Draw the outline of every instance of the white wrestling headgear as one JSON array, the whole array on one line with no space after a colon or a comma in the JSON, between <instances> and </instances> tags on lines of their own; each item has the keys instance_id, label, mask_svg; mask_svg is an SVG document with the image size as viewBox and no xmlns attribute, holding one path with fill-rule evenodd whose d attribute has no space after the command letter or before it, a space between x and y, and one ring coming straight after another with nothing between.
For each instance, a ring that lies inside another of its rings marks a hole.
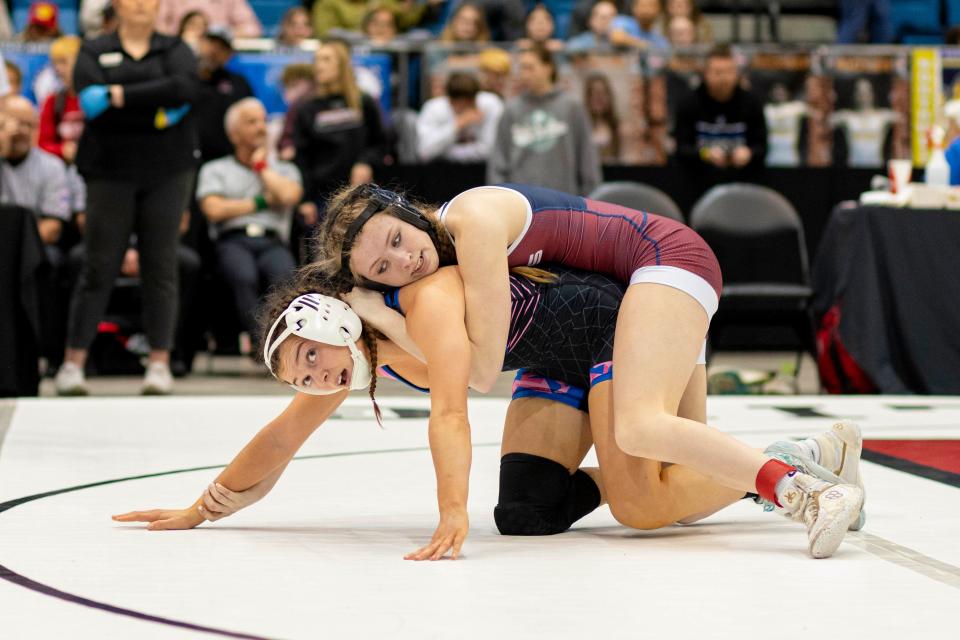
<instances>
[{"instance_id":1,"label":"white wrestling headgear","mask_svg":"<svg viewBox=\"0 0 960 640\"><path fill-rule=\"evenodd\" d=\"M276 377L271 365L271 358L278 347L291 335L333 346L345 346L349 348L354 363L350 386L351 390L367 388L371 381L371 368L368 360L356 346L362 332L362 323L356 313L344 302L338 299L317 293L309 293L298 297L283 311L273 324L265 339L263 355L269 370ZM291 385L296 391L313 395L326 395L337 393L340 389L323 390L310 387ZM276 340L272 340L275 330L286 317L286 327Z\"/></svg>"}]
</instances>

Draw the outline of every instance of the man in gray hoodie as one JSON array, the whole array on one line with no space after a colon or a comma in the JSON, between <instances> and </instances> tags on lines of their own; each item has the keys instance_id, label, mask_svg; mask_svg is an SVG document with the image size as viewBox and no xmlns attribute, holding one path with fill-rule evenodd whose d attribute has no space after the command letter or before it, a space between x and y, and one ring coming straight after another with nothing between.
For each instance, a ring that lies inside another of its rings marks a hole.
<instances>
[{"instance_id":1,"label":"man in gray hoodie","mask_svg":"<svg viewBox=\"0 0 960 640\"><path fill-rule=\"evenodd\" d=\"M574 194L587 195L601 182L601 169L597 152L591 141L589 118L582 104L556 86L557 69L551 53L540 45L521 53L519 75L523 93L508 101L498 126L496 139L487 167L487 182L492 184L503 182L523 183L552 188Z\"/></svg>"}]
</instances>

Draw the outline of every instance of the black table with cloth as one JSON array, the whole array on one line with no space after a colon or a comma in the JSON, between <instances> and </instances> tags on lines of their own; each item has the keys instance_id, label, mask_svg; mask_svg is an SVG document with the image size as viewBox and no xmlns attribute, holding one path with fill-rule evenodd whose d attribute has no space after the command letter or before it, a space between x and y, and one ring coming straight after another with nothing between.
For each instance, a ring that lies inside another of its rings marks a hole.
<instances>
[{"instance_id":1,"label":"black table with cloth","mask_svg":"<svg viewBox=\"0 0 960 640\"><path fill-rule=\"evenodd\" d=\"M861 206L835 209L824 231L814 265L815 312L820 316L835 303L840 307L840 338L852 357L882 393L960 394L960 211L886 208Z\"/></svg>"}]
</instances>

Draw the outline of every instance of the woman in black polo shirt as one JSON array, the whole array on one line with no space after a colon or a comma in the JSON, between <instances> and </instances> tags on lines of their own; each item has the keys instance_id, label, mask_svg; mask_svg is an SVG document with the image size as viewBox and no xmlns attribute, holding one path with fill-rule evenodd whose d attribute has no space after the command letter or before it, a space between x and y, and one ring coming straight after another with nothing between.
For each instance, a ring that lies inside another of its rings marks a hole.
<instances>
[{"instance_id":1,"label":"woman in black polo shirt","mask_svg":"<svg viewBox=\"0 0 960 640\"><path fill-rule=\"evenodd\" d=\"M173 385L168 364L177 311L177 248L179 222L186 205L198 154L196 133L189 110L193 98L196 61L190 49L178 38L157 34L154 29L159 0L114 0L119 22L118 32L83 43L74 71L74 85L87 121L80 141L76 163L88 186L88 204L84 238L87 258L71 303L67 348L64 363L56 377L57 393L68 395L86 394L83 366L123 260L131 234L136 234L142 285L144 326L151 349L143 393L168 393Z\"/></svg>"},{"instance_id":2,"label":"woman in black polo shirt","mask_svg":"<svg viewBox=\"0 0 960 640\"><path fill-rule=\"evenodd\" d=\"M295 161L303 177L306 201L317 205L321 211L325 208L327 198L346 183L354 186L372 181L375 169L382 165L385 153L386 141L379 108L375 100L358 88L352 66L350 52L344 42L330 41L322 44L316 51L314 62L316 90L313 96L298 103L294 121L293 138L296 151Z\"/></svg>"}]
</instances>

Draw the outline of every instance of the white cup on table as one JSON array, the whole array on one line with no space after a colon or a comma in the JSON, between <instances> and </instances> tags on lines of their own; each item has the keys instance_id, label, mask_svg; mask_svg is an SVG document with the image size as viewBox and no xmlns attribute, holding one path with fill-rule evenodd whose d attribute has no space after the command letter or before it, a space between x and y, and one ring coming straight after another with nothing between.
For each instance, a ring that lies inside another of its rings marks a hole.
<instances>
[{"instance_id":1,"label":"white cup on table","mask_svg":"<svg viewBox=\"0 0 960 640\"><path fill-rule=\"evenodd\" d=\"M913 164L911 160L903 159L892 159L888 161L888 173L890 180L890 189L892 193L898 194L902 193L906 186L910 184L912 177Z\"/></svg>"}]
</instances>

